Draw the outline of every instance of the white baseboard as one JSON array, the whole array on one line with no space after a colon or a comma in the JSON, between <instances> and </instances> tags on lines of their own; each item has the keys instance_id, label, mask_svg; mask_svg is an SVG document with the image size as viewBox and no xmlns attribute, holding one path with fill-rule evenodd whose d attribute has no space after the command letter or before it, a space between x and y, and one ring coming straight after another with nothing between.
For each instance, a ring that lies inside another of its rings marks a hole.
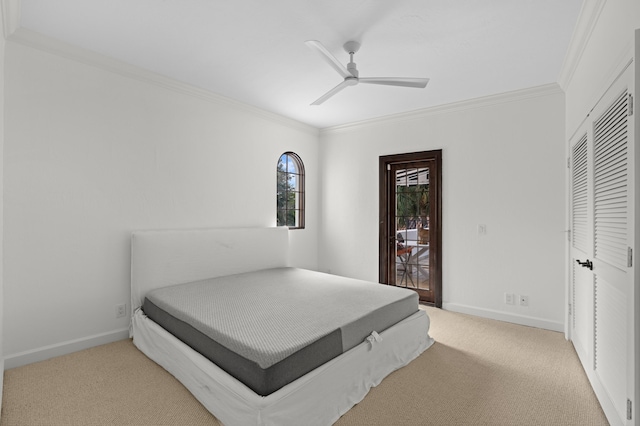
<instances>
[{"instance_id":1,"label":"white baseboard","mask_svg":"<svg viewBox=\"0 0 640 426\"><path fill-rule=\"evenodd\" d=\"M528 326L545 329L553 331L564 332L564 323L555 321L512 313L481 308L454 303L443 302L442 306L444 310L447 310L471 315Z\"/></svg>"},{"instance_id":2,"label":"white baseboard","mask_svg":"<svg viewBox=\"0 0 640 426\"><path fill-rule=\"evenodd\" d=\"M4 358L4 369L10 369L64 355L104 344L126 339L129 337L129 329L125 328L109 332L47 346L15 354L9 355Z\"/></svg>"}]
</instances>

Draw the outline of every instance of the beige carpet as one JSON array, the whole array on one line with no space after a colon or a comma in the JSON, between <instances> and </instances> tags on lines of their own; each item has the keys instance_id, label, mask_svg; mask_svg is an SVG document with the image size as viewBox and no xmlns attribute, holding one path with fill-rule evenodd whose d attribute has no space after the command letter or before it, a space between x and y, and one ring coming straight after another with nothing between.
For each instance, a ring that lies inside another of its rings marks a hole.
<instances>
[{"instance_id":1,"label":"beige carpet","mask_svg":"<svg viewBox=\"0 0 640 426\"><path fill-rule=\"evenodd\" d=\"M558 333L427 308L432 320L431 334L438 342L409 365L391 374L360 403L342 417L336 425L569 425L608 425L571 344ZM128 339L42 362L5 371L1 425L220 425L218 421L201 406L180 383L137 350Z\"/></svg>"}]
</instances>

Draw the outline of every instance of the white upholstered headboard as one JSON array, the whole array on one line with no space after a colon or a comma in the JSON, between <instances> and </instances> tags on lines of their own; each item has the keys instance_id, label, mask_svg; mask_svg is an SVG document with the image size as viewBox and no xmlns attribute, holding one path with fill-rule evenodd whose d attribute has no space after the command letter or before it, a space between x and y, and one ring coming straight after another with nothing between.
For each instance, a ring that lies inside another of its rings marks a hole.
<instances>
[{"instance_id":1,"label":"white upholstered headboard","mask_svg":"<svg viewBox=\"0 0 640 426\"><path fill-rule=\"evenodd\" d=\"M132 233L131 246L131 310L132 314L142 304L146 293L153 289L181 283L263 269L288 266L288 228L284 227L270 228L236 228L138 231Z\"/></svg>"}]
</instances>

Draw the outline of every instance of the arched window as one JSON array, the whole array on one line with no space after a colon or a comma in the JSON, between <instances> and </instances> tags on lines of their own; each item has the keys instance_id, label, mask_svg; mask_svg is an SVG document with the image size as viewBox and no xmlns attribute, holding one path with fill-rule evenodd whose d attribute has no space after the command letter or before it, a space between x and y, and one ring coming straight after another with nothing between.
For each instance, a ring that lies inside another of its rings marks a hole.
<instances>
[{"instance_id":1,"label":"arched window","mask_svg":"<svg viewBox=\"0 0 640 426\"><path fill-rule=\"evenodd\" d=\"M300 229L304 228L304 167L302 161L298 155L292 152L286 152L280 156L277 165L277 226L287 226L293 229Z\"/></svg>"}]
</instances>

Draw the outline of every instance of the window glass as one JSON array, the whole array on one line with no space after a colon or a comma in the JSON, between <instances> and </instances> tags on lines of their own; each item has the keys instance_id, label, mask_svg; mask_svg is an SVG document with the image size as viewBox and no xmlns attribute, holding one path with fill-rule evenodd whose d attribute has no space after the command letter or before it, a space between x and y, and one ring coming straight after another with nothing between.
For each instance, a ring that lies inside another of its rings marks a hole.
<instances>
[{"instance_id":1,"label":"window glass","mask_svg":"<svg viewBox=\"0 0 640 426\"><path fill-rule=\"evenodd\" d=\"M304 169L303 164L299 156L292 152L286 152L280 156L277 165L277 226L287 226L293 229L299 229L304 228Z\"/></svg>"}]
</instances>

